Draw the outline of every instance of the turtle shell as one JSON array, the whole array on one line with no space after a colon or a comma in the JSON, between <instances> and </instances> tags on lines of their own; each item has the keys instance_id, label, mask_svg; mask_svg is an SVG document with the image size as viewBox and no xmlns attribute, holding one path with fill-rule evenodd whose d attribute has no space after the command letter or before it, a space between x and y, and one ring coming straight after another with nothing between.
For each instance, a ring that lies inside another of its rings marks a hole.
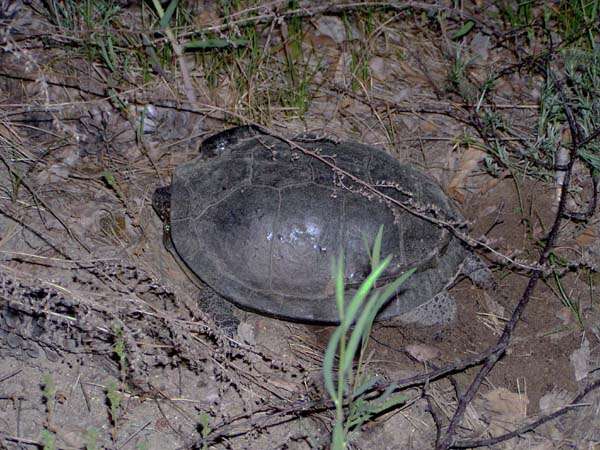
<instances>
[{"instance_id":1,"label":"turtle shell","mask_svg":"<svg viewBox=\"0 0 600 450\"><path fill-rule=\"evenodd\" d=\"M384 284L411 267L418 268L380 313L379 318L388 318L405 313L430 300L443 289L456 273L467 252L456 238L438 226L365 192L361 187L317 159L292 148L285 142L251 127L238 127L204 140L197 158L176 168L172 180L170 218L172 242L179 256L198 277L227 299L241 307L277 317L308 322L334 323L338 320L331 263L342 251L345 258L345 283L348 299L370 272L368 250L381 224L383 226L382 256L393 255L392 261L381 280ZM370 183L379 183L381 191L396 200L434 206L437 214L459 221L460 215L439 187L425 175L376 148L352 142L336 143L330 140L305 139L296 141L303 147L317 153L342 170Z\"/></svg>"}]
</instances>

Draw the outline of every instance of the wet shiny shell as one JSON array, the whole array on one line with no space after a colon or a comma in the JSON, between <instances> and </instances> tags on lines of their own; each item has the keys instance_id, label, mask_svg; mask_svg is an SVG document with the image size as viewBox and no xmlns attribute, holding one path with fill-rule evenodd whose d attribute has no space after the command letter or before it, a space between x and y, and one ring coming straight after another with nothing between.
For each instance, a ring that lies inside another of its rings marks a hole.
<instances>
[{"instance_id":1,"label":"wet shiny shell","mask_svg":"<svg viewBox=\"0 0 600 450\"><path fill-rule=\"evenodd\" d=\"M384 224L383 255L393 255L392 263L385 275L384 283L412 266L419 268L381 313L380 319L404 313L429 300L445 286L455 273L466 252L460 243L445 231L429 222L379 200L361 195L359 186L334 174L330 167L289 147L286 143L249 127L239 127L216 135L202 144L200 156L175 170L171 191L171 230L174 247L181 258L198 277L226 298L239 306L274 316L309 322L335 323L337 318L331 270L333 258L344 252L346 285L348 298L369 272L370 268L365 239L370 245L380 225ZM301 140L299 145L317 152L340 168L370 183L381 181L396 183L399 188L380 188L383 192L398 200L407 201L409 197L422 204L434 204L446 217L461 218L437 184L410 166L403 165L379 149L355 143L336 143L326 140Z\"/></svg>"}]
</instances>

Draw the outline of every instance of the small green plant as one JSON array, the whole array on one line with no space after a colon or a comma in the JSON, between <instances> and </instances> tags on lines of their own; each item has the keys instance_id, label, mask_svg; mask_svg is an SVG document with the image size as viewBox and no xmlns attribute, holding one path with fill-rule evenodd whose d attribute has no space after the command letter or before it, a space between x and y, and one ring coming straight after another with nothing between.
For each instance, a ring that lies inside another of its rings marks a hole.
<instances>
[{"instance_id":1,"label":"small green plant","mask_svg":"<svg viewBox=\"0 0 600 450\"><path fill-rule=\"evenodd\" d=\"M357 91L362 87L369 89L372 87L371 72L369 65L369 60L373 55L370 42L373 34L376 28L374 14L372 8L368 8L364 14L358 14L350 16L343 13L342 18L346 31L346 35L350 49L350 68L352 80L351 84L352 90ZM351 18L353 19L364 39L354 39L353 35Z\"/></svg>"},{"instance_id":2,"label":"small green plant","mask_svg":"<svg viewBox=\"0 0 600 450\"><path fill-rule=\"evenodd\" d=\"M516 2L510 1L503 1L498 3L498 7L501 15L513 28L522 29L526 30L528 43L531 43L535 35L533 27L534 17L534 12L533 8L536 4L532 1L525 0L527 1Z\"/></svg>"},{"instance_id":3,"label":"small green plant","mask_svg":"<svg viewBox=\"0 0 600 450\"><path fill-rule=\"evenodd\" d=\"M600 26L598 21L600 10L600 0L584 0L568 1L562 0L557 7L546 7L545 13L547 24L552 17L556 23L555 29L561 34L566 41L573 41L577 47L591 49L597 47L597 36Z\"/></svg>"},{"instance_id":4,"label":"small green plant","mask_svg":"<svg viewBox=\"0 0 600 450\"><path fill-rule=\"evenodd\" d=\"M41 436L44 450L55 450L55 438L54 433L50 431L53 427L53 416L56 393L55 385L51 375L48 373L43 376L42 382L43 388L42 392L46 408L46 428L42 429Z\"/></svg>"},{"instance_id":5,"label":"small green plant","mask_svg":"<svg viewBox=\"0 0 600 450\"><path fill-rule=\"evenodd\" d=\"M347 448L350 432L375 416L397 405L404 403L407 398L403 395L393 395L396 386L391 386L381 395L372 399L367 398L368 391L375 385L377 378L369 375L366 370L367 350L372 325L378 312L395 293L400 286L414 273L415 269L411 269L383 288L376 288L376 282L391 262L391 255L381 261L381 247L384 227L380 227L375 239L370 256L372 271L358 289L350 301L346 303L344 281L344 259L342 254L334 266L336 301L340 322L330 339L324 356L323 369L326 390L335 404L335 422L332 434L332 449L339 450Z\"/></svg>"},{"instance_id":6,"label":"small green plant","mask_svg":"<svg viewBox=\"0 0 600 450\"><path fill-rule=\"evenodd\" d=\"M468 71L475 59L466 55L463 49L459 44L456 49L452 64L449 69L447 77L449 91L454 92L470 104L476 104L478 96L477 90L468 79Z\"/></svg>"},{"instance_id":7,"label":"small green plant","mask_svg":"<svg viewBox=\"0 0 600 450\"><path fill-rule=\"evenodd\" d=\"M287 75L287 88L281 94L281 102L284 107L291 108L298 116L302 116L307 111L311 101L310 87L317 69L311 69L309 64L311 55L307 56L304 53L303 46L304 32L302 18L293 15L287 22L287 37L283 47L285 54L285 59ZM288 10L294 10L300 7L298 0L288 0Z\"/></svg>"},{"instance_id":8,"label":"small green plant","mask_svg":"<svg viewBox=\"0 0 600 450\"><path fill-rule=\"evenodd\" d=\"M43 392L44 400L46 404L47 411L50 415L54 407L54 403L55 399L56 389L51 375L47 373L48 374L44 374L42 381L43 387Z\"/></svg>"},{"instance_id":9,"label":"small green plant","mask_svg":"<svg viewBox=\"0 0 600 450\"><path fill-rule=\"evenodd\" d=\"M531 147L527 149L528 153L550 164L554 164L560 157L558 150L568 148L569 143L564 141L562 130L567 122L564 104L568 102L580 128L585 136L600 126L600 103L598 99L600 92L600 48L592 51L579 49L569 49L563 52L566 81L562 88L562 94L554 79L548 77L542 92L538 122L537 138ZM593 140L578 150L578 157L596 173L600 170L600 145L597 140Z\"/></svg>"},{"instance_id":10,"label":"small green plant","mask_svg":"<svg viewBox=\"0 0 600 450\"><path fill-rule=\"evenodd\" d=\"M115 341L113 345L113 351L116 357L119 364L119 368L123 379L127 368L127 357L125 349L125 343L122 328L117 325L115 325L113 329L115 336Z\"/></svg>"},{"instance_id":11,"label":"small green plant","mask_svg":"<svg viewBox=\"0 0 600 450\"><path fill-rule=\"evenodd\" d=\"M200 433L203 439L207 438L209 434L210 434L212 430L210 426L210 416L206 412L202 411L198 417L198 425ZM202 450L208 450L208 444L203 442Z\"/></svg>"},{"instance_id":12,"label":"small green plant","mask_svg":"<svg viewBox=\"0 0 600 450\"><path fill-rule=\"evenodd\" d=\"M554 281L558 290L556 294L560 299L562 304L570 310L581 329L584 329L584 321L580 303L578 300L574 299L566 292L562 282L562 278L559 274L559 270L553 270L553 275ZM549 259L550 264L554 267L567 267L568 262L553 252L550 254Z\"/></svg>"},{"instance_id":13,"label":"small green plant","mask_svg":"<svg viewBox=\"0 0 600 450\"><path fill-rule=\"evenodd\" d=\"M89 428L86 432L85 439L85 449L88 450L97 450L98 448L98 444L97 444L99 433L97 429L93 428Z\"/></svg>"},{"instance_id":14,"label":"small green plant","mask_svg":"<svg viewBox=\"0 0 600 450\"><path fill-rule=\"evenodd\" d=\"M137 445L136 443L136 450L147 450L151 447L149 447L149 442L146 440L141 442L140 441Z\"/></svg>"},{"instance_id":15,"label":"small green plant","mask_svg":"<svg viewBox=\"0 0 600 450\"><path fill-rule=\"evenodd\" d=\"M43 429L41 433L41 439L43 446L43 450L54 450L56 449L55 438L54 434L47 429Z\"/></svg>"},{"instance_id":16,"label":"small green plant","mask_svg":"<svg viewBox=\"0 0 600 450\"><path fill-rule=\"evenodd\" d=\"M112 427L111 434L113 441L116 442L117 436L117 429L120 407L121 407L122 397L118 389L117 383L113 380L110 380L106 385L106 397L109 408L109 416Z\"/></svg>"}]
</instances>

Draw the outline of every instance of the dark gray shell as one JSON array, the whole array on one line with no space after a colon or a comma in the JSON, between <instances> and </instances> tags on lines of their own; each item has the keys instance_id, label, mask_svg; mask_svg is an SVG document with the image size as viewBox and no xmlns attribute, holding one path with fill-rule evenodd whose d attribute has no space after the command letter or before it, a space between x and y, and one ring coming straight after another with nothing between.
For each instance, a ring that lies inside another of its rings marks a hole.
<instances>
[{"instance_id":1,"label":"dark gray shell","mask_svg":"<svg viewBox=\"0 0 600 450\"><path fill-rule=\"evenodd\" d=\"M227 299L242 307L274 316L303 321L330 323L338 321L331 273L332 261L343 250L345 257L347 298L371 270L364 238L371 245L380 225L384 225L382 255L393 255L392 263L384 276L389 280L411 267L419 268L378 317L389 318L409 311L433 298L455 275L467 252L459 242L446 231L397 207L393 209L376 198L369 198L356 192L359 188L346 178L341 179L326 165L289 147L286 143L250 127L239 127L216 135L202 143L200 156L175 170L171 191L171 230L174 247L181 258L197 276ZM304 147L316 151L340 168L370 183L381 181L397 183L400 188L380 188L384 193L404 202L408 200L407 191L417 203L434 205L446 218L461 219L460 215L436 184L412 167L400 163L382 151L366 145L306 139L298 142Z\"/></svg>"}]
</instances>

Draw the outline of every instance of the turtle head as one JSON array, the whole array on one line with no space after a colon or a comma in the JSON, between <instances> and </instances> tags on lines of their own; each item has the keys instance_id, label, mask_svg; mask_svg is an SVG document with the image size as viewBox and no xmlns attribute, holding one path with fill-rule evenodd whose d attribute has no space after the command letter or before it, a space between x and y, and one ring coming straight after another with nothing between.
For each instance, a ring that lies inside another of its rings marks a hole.
<instances>
[{"instance_id":1,"label":"turtle head","mask_svg":"<svg viewBox=\"0 0 600 450\"><path fill-rule=\"evenodd\" d=\"M200 144L199 151L200 154L203 159L210 159L219 156L227 151L230 147L234 146L242 140L261 134L260 129L253 125L246 125L233 128L223 131L206 139Z\"/></svg>"},{"instance_id":2,"label":"turtle head","mask_svg":"<svg viewBox=\"0 0 600 450\"><path fill-rule=\"evenodd\" d=\"M170 218L171 196L171 186L166 186L156 189L152 197L152 206L156 213L162 221L166 224L168 223Z\"/></svg>"}]
</instances>

